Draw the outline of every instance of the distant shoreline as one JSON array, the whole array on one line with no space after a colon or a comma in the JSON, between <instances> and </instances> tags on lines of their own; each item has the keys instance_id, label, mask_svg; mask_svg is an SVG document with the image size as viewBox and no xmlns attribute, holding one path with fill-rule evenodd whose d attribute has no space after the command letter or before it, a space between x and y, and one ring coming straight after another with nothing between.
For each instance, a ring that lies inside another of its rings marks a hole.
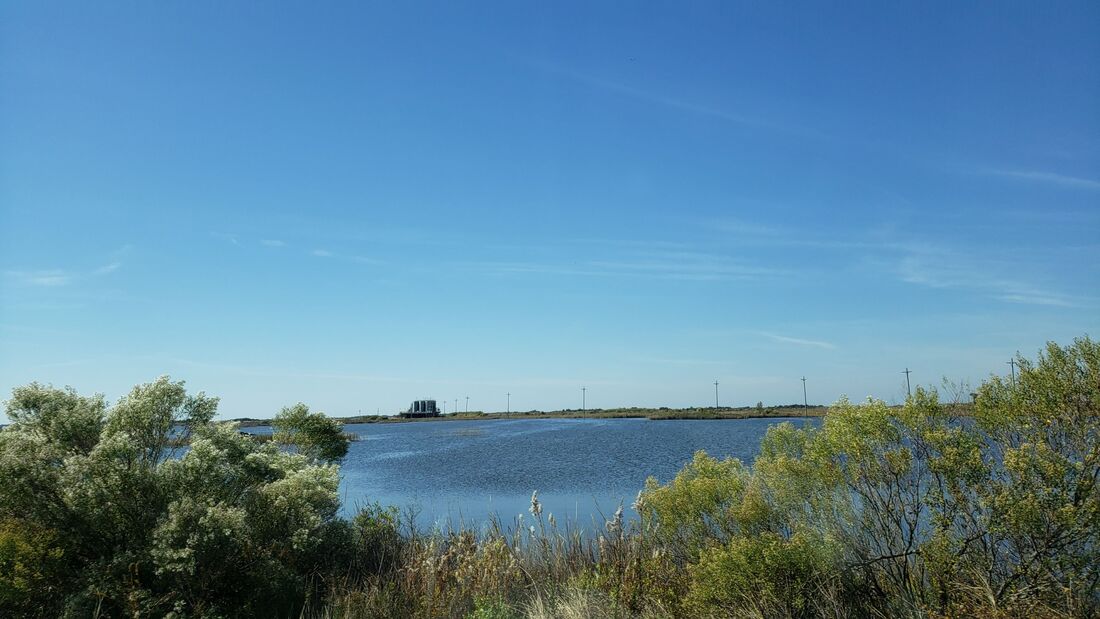
<instances>
[{"instance_id":1,"label":"distant shoreline","mask_svg":"<svg viewBox=\"0 0 1100 619\"><path fill-rule=\"evenodd\" d=\"M557 419L615 419L636 418L654 420L710 420L801 417L812 418L824 416L830 407L822 405L787 405L776 407L732 407L706 408L626 408L581 410L571 409L552 411L502 412L486 413L478 411L452 413L435 417L406 418L395 416L369 415L335 418L345 424L436 422L475 420ZM238 418L227 421L237 422L241 427L262 427L271 425L271 419Z\"/></svg>"},{"instance_id":2,"label":"distant shoreline","mask_svg":"<svg viewBox=\"0 0 1100 619\"><path fill-rule=\"evenodd\" d=\"M382 415L368 415L334 418L345 424L370 424L439 422L479 420L562 419L624 419L633 418L653 420L729 420L771 418L820 418L826 415L830 407L825 405L785 405L770 407L763 406L704 408L643 408L639 407L589 410L571 409L551 411L501 412L486 413L478 411L451 413L434 417L407 418ZM237 418L225 421L238 423L242 428L271 426L271 419ZM955 403L943 405L958 416L970 416L972 409L972 403Z\"/></svg>"}]
</instances>

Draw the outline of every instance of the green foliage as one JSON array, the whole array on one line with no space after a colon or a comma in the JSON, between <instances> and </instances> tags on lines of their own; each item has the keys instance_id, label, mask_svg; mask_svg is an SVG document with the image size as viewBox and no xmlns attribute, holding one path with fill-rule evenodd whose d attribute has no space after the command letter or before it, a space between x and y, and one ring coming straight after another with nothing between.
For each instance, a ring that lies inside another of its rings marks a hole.
<instances>
[{"instance_id":1,"label":"green foliage","mask_svg":"<svg viewBox=\"0 0 1100 619\"><path fill-rule=\"evenodd\" d=\"M72 388L58 389L36 383L14 389L6 410L13 427L25 433L38 437L54 446L63 454L71 452L87 453L98 441L103 424L106 403L101 395L86 397L79 396Z\"/></svg>"},{"instance_id":2,"label":"green foliage","mask_svg":"<svg viewBox=\"0 0 1100 619\"><path fill-rule=\"evenodd\" d=\"M523 616L520 613L508 606L505 600L499 597L482 597L475 600L475 609L466 615L465 619L519 619Z\"/></svg>"},{"instance_id":3,"label":"green foliage","mask_svg":"<svg viewBox=\"0 0 1100 619\"><path fill-rule=\"evenodd\" d=\"M988 545L979 556L980 562L995 559L980 575L988 585L988 593L1010 605L1024 599L1048 606L1070 605L1087 612L1100 613L1100 499L1100 344L1086 337L1065 348L1050 343L1035 362L1018 357L1019 373L1015 382L996 377L978 389L975 413L979 431L989 438L992 456L1001 463L973 493L988 528Z\"/></svg>"},{"instance_id":4,"label":"green foliage","mask_svg":"<svg viewBox=\"0 0 1100 619\"><path fill-rule=\"evenodd\" d=\"M821 615L818 604L823 592L828 591L836 573L837 545L832 541L799 534L787 539L773 533L735 538L725 545L707 550L690 570L691 577L686 606L700 615L732 615L750 608L763 616L808 617Z\"/></svg>"},{"instance_id":5,"label":"green foliage","mask_svg":"<svg viewBox=\"0 0 1100 619\"><path fill-rule=\"evenodd\" d=\"M653 478L647 480L639 505L644 524L659 523L656 533L660 540L679 556L685 558L694 558L708 545L715 542L722 543L736 533L742 521L732 516L740 506L750 475L749 470L737 459L715 460L701 451L696 453L692 461L681 470L669 484L662 486Z\"/></svg>"},{"instance_id":6,"label":"green foliage","mask_svg":"<svg viewBox=\"0 0 1100 619\"><path fill-rule=\"evenodd\" d=\"M62 591L66 581L57 577L63 574L65 553L57 538L56 532L30 523L13 519L0 520L0 609L7 609L18 616L50 616L43 610L49 608L52 598Z\"/></svg>"},{"instance_id":7,"label":"green foliage","mask_svg":"<svg viewBox=\"0 0 1100 619\"><path fill-rule=\"evenodd\" d=\"M183 383L162 378L135 388L108 411L101 397L84 398L71 391L33 385L15 390L7 410L14 423L0 432L0 614L24 615L30 604L45 616L133 615L212 616L289 615L303 606L331 548L350 544L351 532L336 525L338 469L241 436L233 425L212 423L217 399L187 395ZM182 450L173 446L179 433L191 433L190 449Z\"/></svg>"},{"instance_id":8,"label":"green foliage","mask_svg":"<svg viewBox=\"0 0 1100 619\"><path fill-rule=\"evenodd\" d=\"M396 507L384 507L378 504L372 504L360 510L352 520L356 567L361 574L389 574L398 569L404 556L406 544L399 531L399 515Z\"/></svg>"},{"instance_id":9,"label":"green foliage","mask_svg":"<svg viewBox=\"0 0 1100 619\"><path fill-rule=\"evenodd\" d=\"M344 457L348 450L348 438L343 432L341 423L327 417L322 413L311 413L305 404L299 403L293 406L283 408L274 419L273 424L275 440L284 444L296 446L298 452L316 461L334 462Z\"/></svg>"},{"instance_id":10,"label":"green foliage","mask_svg":"<svg viewBox=\"0 0 1100 619\"><path fill-rule=\"evenodd\" d=\"M995 376L978 390L974 420L957 419L939 403L937 392L919 388L901 409L873 399L859 405L841 399L816 431L783 424L770 429L751 470L734 461L719 462L700 453L665 487L650 481L641 501L644 524L688 565L691 576L688 604L696 614L787 616L832 613L827 609L806 603L819 591L845 609L894 616L970 614L979 611L990 615L1092 616L1100 610L1100 347L1086 337L1065 348L1050 344L1035 362L1019 359L1019 379L1013 382Z\"/></svg>"}]
</instances>

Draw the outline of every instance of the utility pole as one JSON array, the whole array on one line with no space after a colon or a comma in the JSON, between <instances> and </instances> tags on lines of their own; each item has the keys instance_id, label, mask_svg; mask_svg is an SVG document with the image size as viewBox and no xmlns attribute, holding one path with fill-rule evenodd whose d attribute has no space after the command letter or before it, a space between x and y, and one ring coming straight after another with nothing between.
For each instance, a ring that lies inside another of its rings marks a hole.
<instances>
[{"instance_id":1,"label":"utility pole","mask_svg":"<svg viewBox=\"0 0 1100 619\"><path fill-rule=\"evenodd\" d=\"M507 405L506 412L510 414L510 392L506 394L507 398Z\"/></svg>"},{"instance_id":2,"label":"utility pole","mask_svg":"<svg viewBox=\"0 0 1100 619\"><path fill-rule=\"evenodd\" d=\"M582 413L586 412L585 411L586 405L586 387L582 387Z\"/></svg>"},{"instance_id":3,"label":"utility pole","mask_svg":"<svg viewBox=\"0 0 1100 619\"><path fill-rule=\"evenodd\" d=\"M718 389L719 383L717 380L714 382L715 388L715 406L716 412L719 408L719 391Z\"/></svg>"},{"instance_id":4,"label":"utility pole","mask_svg":"<svg viewBox=\"0 0 1100 619\"><path fill-rule=\"evenodd\" d=\"M808 408L807 394L806 389L806 379L804 375L801 379L801 380L803 384L804 398L804 408Z\"/></svg>"},{"instance_id":5,"label":"utility pole","mask_svg":"<svg viewBox=\"0 0 1100 619\"><path fill-rule=\"evenodd\" d=\"M1011 373L1012 379L1012 384L1014 387L1016 382L1015 371L1016 363L1014 359L1009 359L1011 360L1006 363L1010 365L1012 374Z\"/></svg>"},{"instance_id":6,"label":"utility pole","mask_svg":"<svg viewBox=\"0 0 1100 619\"><path fill-rule=\"evenodd\" d=\"M910 398L911 396L910 378L909 376L911 372L907 367L903 373L906 375L907 385L907 393Z\"/></svg>"},{"instance_id":7,"label":"utility pole","mask_svg":"<svg viewBox=\"0 0 1100 619\"><path fill-rule=\"evenodd\" d=\"M468 409L469 397L470 396L466 396L465 399L465 412L468 413L469 407Z\"/></svg>"},{"instance_id":8,"label":"utility pole","mask_svg":"<svg viewBox=\"0 0 1100 619\"><path fill-rule=\"evenodd\" d=\"M458 400L457 397L454 401L454 406L453 411L456 415L457 413L457 404Z\"/></svg>"}]
</instances>

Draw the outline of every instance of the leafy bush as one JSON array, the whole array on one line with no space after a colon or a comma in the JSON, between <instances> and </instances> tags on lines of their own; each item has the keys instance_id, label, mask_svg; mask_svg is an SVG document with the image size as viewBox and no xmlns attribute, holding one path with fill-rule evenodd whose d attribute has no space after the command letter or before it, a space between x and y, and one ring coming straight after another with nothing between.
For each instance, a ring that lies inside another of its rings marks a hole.
<instances>
[{"instance_id":1,"label":"leafy bush","mask_svg":"<svg viewBox=\"0 0 1100 619\"><path fill-rule=\"evenodd\" d=\"M101 397L83 398L72 391L34 385L16 389L6 409L14 424L0 432L0 578L4 592L0 600L0 613L22 614L32 597L39 600L42 615L131 615L220 616L286 615L305 604L325 546L334 542L331 536L338 506L338 468L241 436L233 425L212 423L218 400L201 395L187 395L183 383L163 378L135 388L108 411ZM41 595L50 589L33 583L57 583L56 596ZM180 435L188 435L190 448L179 448ZM29 572L27 557L38 557Z\"/></svg>"},{"instance_id":2,"label":"leafy bush","mask_svg":"<svg viewBox=\"0 0 1100 619\"><path fill-rule=\"evenodd\" d=\"M307 405L300 403L293 406L282 408L273 421L274 439L286 445L293 445L299 453L315 461L335 461L344 457L348 450L348 441L342 430L342 424L319 413L310 413Z\"/></svg>"},{"instance_id":3,"label":"leafy bush","mask_svg":"<svg viewBox=\"0 0 1100 619\"><path fill-rule=\"evenodd\" d=\"M11 519L0 521L0 609L7 609L13 614L23 616L50 616L41 610L48 608L53 597L63 590L67 579L63 578L64 570L64 550L58 542L56 532L29 523Z\"/></svg>"},{"instance_id":4,"label":"leafy bush","mask_svg":"<svg viewBox=\"0 0 1100 619\"><path fill-rule=\"evenodd\" d=\"M749 610L760 616L810 617L823 615L821 603L829 599L826 595L835 576L835 561L836 545L830 541L797 534L788 539L773 533L735 538L725 545L706 550L691 570L690 590L685 605L700 615L715 614L726 616Z\"/></svg>"}]
</instances>

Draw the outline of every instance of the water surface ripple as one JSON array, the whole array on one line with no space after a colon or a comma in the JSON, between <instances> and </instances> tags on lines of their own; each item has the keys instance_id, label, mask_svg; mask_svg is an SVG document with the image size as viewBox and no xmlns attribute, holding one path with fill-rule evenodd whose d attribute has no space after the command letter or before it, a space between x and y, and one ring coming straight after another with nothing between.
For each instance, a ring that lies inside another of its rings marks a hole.
<instances>
[{"instance_id":1,"label":"water surface ripple","mask_svg":"<svg viewBox=\"0 0 1100 619\"><path fill-rule=\"evenodd\" d=\"M555 419L486 420L347 425L345 430L361 437L352 444L342 467L341 491L346 515L352 514L359 505L375 502L419 509L418 523L425 527L483 523L494 513L507 523L527 510L531 492L538 489L546 511L556 513L558 520L571 520L583 527L602 522L602 515L610 515L621 501L628 508L649 475L665 483L700 449L718 457L731 456L751 463L768 426L788 420L797 425L820 423L815 419L772 418L735 420Z\"/></svg>"}]
</instances>

